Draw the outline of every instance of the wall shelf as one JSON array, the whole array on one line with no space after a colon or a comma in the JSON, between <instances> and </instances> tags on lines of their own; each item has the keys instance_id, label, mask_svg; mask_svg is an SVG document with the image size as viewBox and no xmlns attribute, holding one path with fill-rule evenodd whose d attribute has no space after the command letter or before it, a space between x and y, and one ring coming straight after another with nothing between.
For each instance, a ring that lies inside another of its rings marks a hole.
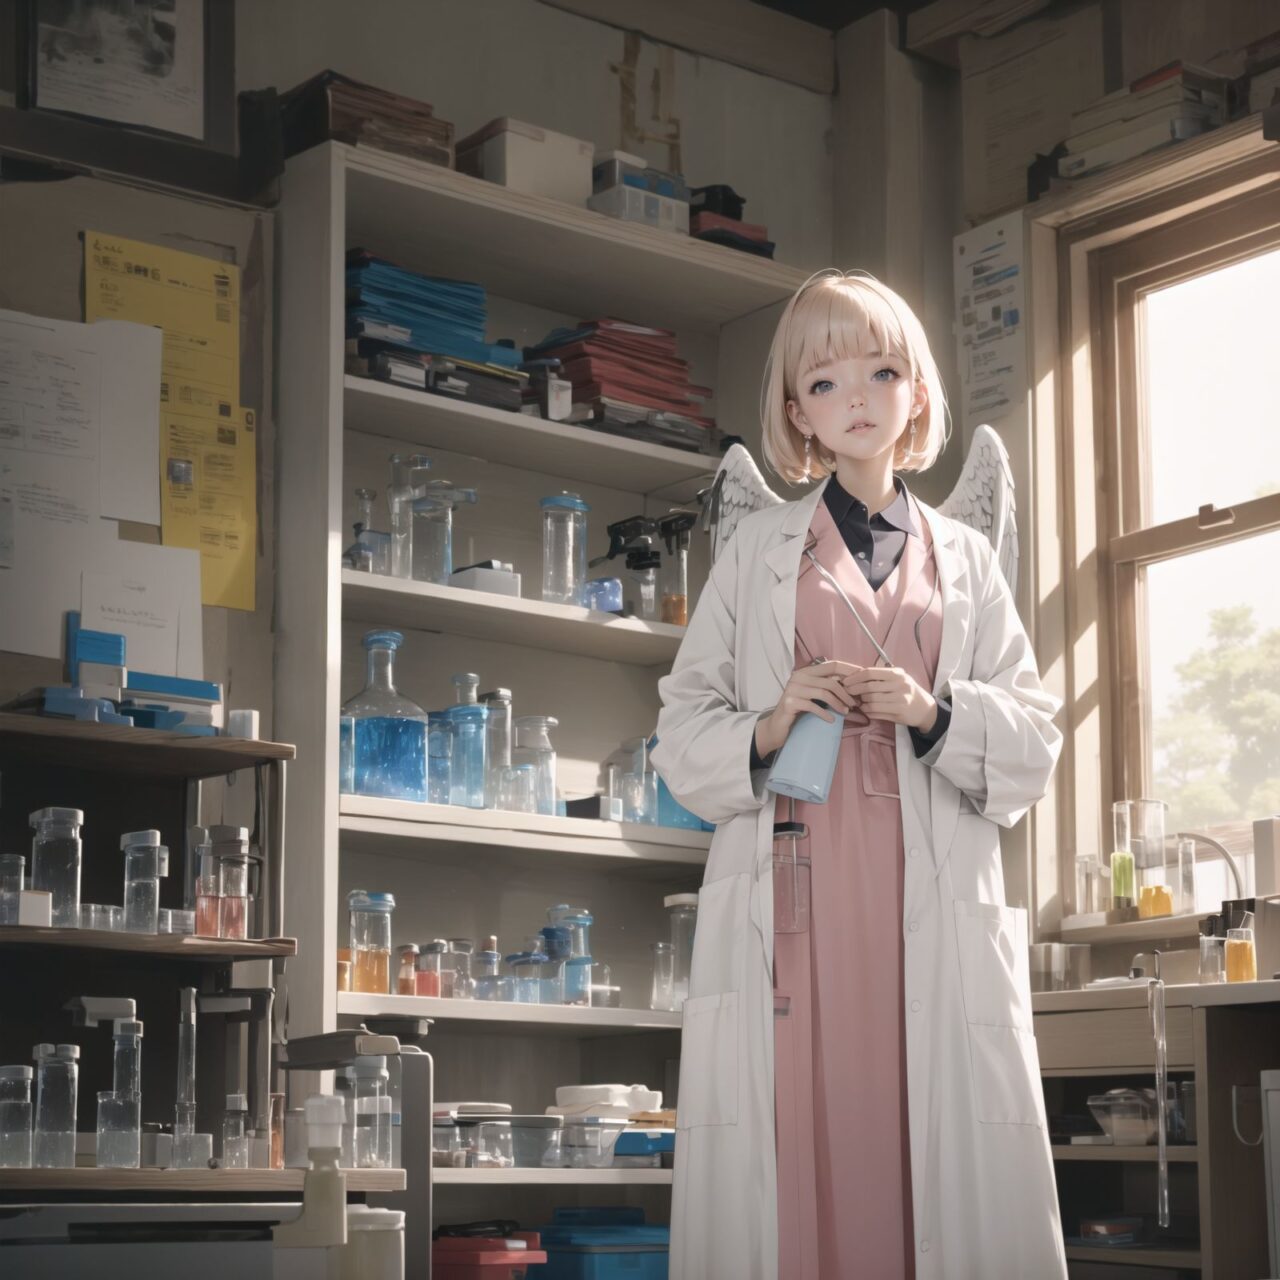
<instances>
[{"instance_id":1,"label":"wall shelf","mask_svg":"<svg viewBox=\"0 0 1280 1280\"><path fill-rule=\"evenodd\" d=\"M1201 1255L1199 1250L1189 1249L1164 1249L1152 1247L1119 1248L1112 1246L1096 1246L1066 1245L1066 1256L1068 1261L1105 1262L1110 1265L1127 1265L1137 1267L1151 1267L1199 1269L1201 1265Z\"/></svg>"},{"instance_id":2,"label":"wall shelf","mask_svg":"<svg viewBox=\"0 0 1280 1280\"><path fill-rule=\"evenodd\" d=\"M1155 1163L1158 1159L1158 1148L1154 1146L1119 1146L1054 1144L1051 1149L1054 1160L1083 1162L1120 1163ZM1200 1159L1198 1147L1170 1145L1167 1149L1169 1163L1195 1163Z\"/></svg>"},{"instance_id":3,"label":"wall shelf","mask_svg":"<svg viewBox=\"0 0 1280 1280\"><path fill-rule=\"evenodd\" d=\"M588 1186L671 1185L674 1171L668 1169L544 1169L522 1168L500 1169L451 1169L437 1168L432 1171L435 1186L526 1186L530 1187L575 1185Z\"/></svg>"},{"instance_id":4,"label":"wall shelf","mask_svg":"<svg viewBox=\"0 0 1280 1280\"><path fill-rule=\"evenodd\" d=\"M293 745L228 737L194 737L168 732L0 711L0 757L17 754L25 761L40 761L64 767L192 780L216 776L273 761L291 761L296 755Z\"/></svg>"},{"instance_id":5,"label":"wall shelf","mask_svg":"<svg viewBox=\"0 0 1280 1280\"><path fill-rule=\"evenodd\" d=\"M339 829L343 849L419 858L440 856L446 846L466 846L469 852L481 847L496 865L517 861L525 870L535 866L553 871L571 865L581 867L584 860L599 860L600 868L650 879L681 873L698 873L705 865L712 833L672 828L482 810L345 795L340 800Z\"/></svg>"},{"instance_id":6,"label":"wall shelf","mask_svg":"<svg viewBox=\"0 0 1280 1280\"><path fill-rule=\"evenodd\" d=\"M492 1001L458 1000L410 996L339 992L337 996L338 1015L354 1019L382 1016L396 1016L433 1019L441 1028L445 1023L470 1031L533 1034L543 1032L589 1036L601 1036L660 1031L680 1032L681 1014L643 1010L531 1005Z\"/></svg>"},{"instance_id":7,"label":"wall shelf","mask_svg":"<svg viewBox=\"0 0 1280 1280\"><path fill-rule=\"evenodd\" d=\"M231 1195L247 1193L301 1193L305 1171L300 1169L200 1169L194 1170L83 1168L70 1169L0 1169L0 1193L98 1192L201 1193ZM391 1192L404 1190L406 1183L404 1169L360 1169L346 1171L347 1192Z\"/></svg>"},{"instance_id":8,"label":"wall shelf","mask_svg":"<svg viewBox=\"0 0 1280 1280\"><path fill-rule=\"evenodd\" d=\"M23 947L45 947L74 948L188 960L221 961L292 957L298 950L296 938L284 938L242 941L167 934L149 935L116 931L101 931L77 929L0 926L0 948Z\"/></svg>"},{"instance_id":9,"label":"wall shelf","mask_svg":"<svg viewBox=\"0 0 1280 1280\"><path fill-rule=\"evenodd\" d=\"M1200 923L1209 913L1170 916L1112 924L1105 924L1105 912L1064 918L1060 927L1061 940L1065 943L1088 943L1099 944L1146 943L1168 938L1193 938L1198 936Z\"/></svg>"},{"instance_id":10,"label":"wall shelf","mask_svg":"<svg viewBox=\"0 0 1280 1280\"><path fill-rule=\"evenodd\" d=\"M710 476L719 465L719 457L655 445L570 424L550 421L347 374L344 380L344 429L391 437L423 447L472 456L549 475L647 495Z\"/></svg>"},{"instance_id":11,"label":"wall shelf","mask_svg":"<svg viewBox=\"0 0 1280 1280\"><path fill-rule=\"evenodd\" d=\"M616 616L592 610L343 569L342 576L342 617L382 627L390 626L521 645L525 647L645 666L671 663L685 634L685 627Z\"/></svg>"}]
</instances>

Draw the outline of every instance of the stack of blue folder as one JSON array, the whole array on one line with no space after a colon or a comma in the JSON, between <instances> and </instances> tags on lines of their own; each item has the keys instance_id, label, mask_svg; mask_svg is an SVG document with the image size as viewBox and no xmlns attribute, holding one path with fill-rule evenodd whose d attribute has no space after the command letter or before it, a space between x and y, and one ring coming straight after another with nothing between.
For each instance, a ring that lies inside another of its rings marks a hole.
<instances>
[{"instance_id":1,"label":"stack of blue folder","mask_svg":"<svg viewBox=\"0 0 1280 1280\"><path fill-rule=\"evenodd\" d=\"M487 297L485 287L471 282L423 276L376 257L361 249L349 250L346 262L346 337L367 339L405 350L515 368L522 356L513 346L486 343Z\"/></svg>"}]
</instances>

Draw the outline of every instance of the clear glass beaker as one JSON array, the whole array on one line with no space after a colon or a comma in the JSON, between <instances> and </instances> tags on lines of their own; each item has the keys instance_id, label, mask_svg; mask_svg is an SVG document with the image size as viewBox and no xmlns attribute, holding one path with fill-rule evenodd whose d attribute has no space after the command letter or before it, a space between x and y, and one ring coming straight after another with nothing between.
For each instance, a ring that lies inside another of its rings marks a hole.
<instances>
[{"instance_id":1,"label":"clear glass beaker","mask_svg":"<svg viewBox=\"0 0 1280 1280\"><path fill-rule=\"evenodd\" d=\"M590 508L577 494L564 491L541 500L543 557L542 600L549 602L572 605L582 605L587 563L587 518Z\"/></svg>"},{"instance_id":2,"label":"clear glass beaker","mask_svg":"<svg viewBox=\"0 0 1280 1280\"><path fill-rule=\"evenodd\" d=\"M30 1168L32 1163L32 1093L33 1069L24 1065L0 1066L0 1168Z\"/></svg>"},{"instance_id":3,"label":"clear glass beaker","mask_svg":"<svg viewBox=\"0 0 1280 1280\"><path fill-rule=\"evenodd\" d=\"M537 773L533 764L510 765L501 770L494 799L494 807L502 812L537 813Z\"/></svg>"},{"instance_id":4,"label":"clear glass beaker","mask_svg":"<svg viewBox=\"0 0 1280 1280\"><path fill-rule=\"evenodd\" d=\"M140 1144L141 1132L140 1099L139 1094L104 1091L97 1094L97 1150L96 1163L98 1168L140 1168Z\"/></svg>"},{"instance_id":5,"label":"clear glass beaker","mask_svg":"<svg viewBox=\"0 0 1280 1280\"><path fill-rule=\"evenodd\" d=\"M545 926L540 931L543 950L548 959L541 976L542 987L541 1003L548 1005L562 1005L565 1001L565 964L572 954L572 930L562 924Z\"/></svg>"},{"instance_id":6,"label":"clear glass beaker","mask_svg":"<svg viewBox=\"0 0 1280 1280\"><path fill-rule=\"evenodd\" d=\"M390 571L392 576L406 579L411 577L412 565L413 502L423 491L431 464L430 458L422 454L401 455L393 454L389 459L391 466L391 481L387 490L387 497L390 531Z\"/></svg>"},{"instance_id":7,"label":"clear glass beaker","mask_svg":"<svg viewBox=\"0 0 1280 1280\"><path fill-rule=\"evenodd\" d=\"M25 886L25 856L21 854L0 854L0 925L14 925L18 923L21 892Z\"/></svg>"},{"instance_id":8,"label":"clear glass beaker","mask_svg":"<svg viewBox=\"0 0 1280 1280\"><path fill-rule=\"evenodd\" d=\"M390 993L391 915L395 905L394 895L387 893L369 892L357 889L348 893L350 947L352 955L352 991L386 995Z\"/></svg>"},{"instance_id":9,"label":"clear glass beaker","mask_svg":"<svg viewBox=\"0 0 1280 1280\"><path fill-rule=\"evenodd\" d=\"M448 585L452 570L452 525L453 503L436 496L429 495L414 500L412 504L412 576L414 580L444 585Z\"/></svg>"},{"instance_id":10,"label":"clear glass beaker","mask_svg":"<svg viewBox=\"0 0 1280 1280\"><path fill-rule=\"evenodd\" d=\"M487 776L487 708L476 703L453 705L447 713L452 733L452 757L450 777L450 804L480 809L485 807Z\"/></svg>"},{"instance_id":11,"label":"clear glass beaker","mask_svg":"<svg viewBox=\"0 0 1280 1280\"><path fill-rule=\"evenodd\" d=\"M469 940L455 939L448 942L448 950L441 956L441 997L455 999L473 999L475 995L475 981L471 972L472 945Z\"/></svg>"},{"instance_id":12,"label":"clear glass beaker","mask_svg":"<svg viewBox=\"0 0 1280 1280\"><path fill-rule=\"evenodd\" d=\"M537 813L555 816L557 810L557 772L556 753L549 734L558 727L558 719L548 716L521 716L514 719L515 740L512 753L512 765L531 764L535 767Z\"/></svg>"},{"instance_id":13,"label":"clear glass beaker","mask_svg":"<svg viewBox=\"0 0 1280 1280\"><path fill-rule=\"evenodd\" d=\"M564 962L564 1004L572 1006L589 1006L591 1002L592 975L594 962L591 955L573 955Z\"/></svg>"},{"instance_id":14,"label":"clear glass beaker","mask_svg":"<svg viewBox=\"0 0 1280 1280\"><path fill-rule=\"evenodd\" d=\"M1100 879L1097 861L1092 854L1077 854L1075 861L1075 897L1074 908L1076 914L1090 914L1104 909L1100 899Z\"/></svg>"},{"instance_id":15,"label":"clear glass beaker","mask_svg":"<svg viewBox=\"0 0 1280 1280\"><path fill-rule=\"evenodd\" d=\"M1225 959L1226 979L1228 983L1256 981L1258 976L1253 914L1245 911L1241 927L1228 929L1225 942Z\"/></svg>"},{"instance_id":16,"label":"clear glass beaker","mask_svg":"<svg viewBox=\"0 0 1280 1280\"><path fill-rule=\"evenodd\" d=\"M219 903L219 937L226 939L245 939L248 935L248 922L252 899L248 892L249 860L246 854L222 854L218 856L220 890Z\"/></svg>"},{"instance_id":17,"label":"clear glass beaker","mask_svg":"<svg viewBox=\"0 0 1280 1280\"><path fill-rule=\"evenodd\" d=\"M773 863L774 931L786 934L807 932L809 928L811 868L808 850L808 829L803 823L784 822L773 825Z\"/></svg>"},{"instance_id":18,"label":"clear glass beaker","mask_svg":"<svg viewBox=\"0 0 1280 1280\"><path fill-rule=\"evenodd\" d=\"M1199 961L1199 983L1204 984L1212 984L1226 982L1225 949L1226 938L1214 935L1200 936Z\"/></svg>"},{"instance_id":19,"label":"clear glass beaker","mask_svg":"<svg viewBox=\"0 0 1280 1280\"><path fill-rule=\"evenodd\" d=\"M499 794L503 780L503 771L511 767L513 738L512 694L510 689L498 688L481 696L480 701L488 710L487 729L487 774L486 807L499 808L506 807L499 803Z\"/></svg>"},{"instance_id":20,"label":"clear glass beaker","mask_svg":"<svg viewBox=\"0 0 1280 1280\"><path fill-rule=\"evenodd\" d=\"M73 929L80 926L81 831L84 818L82 811L73 808L49 807L30 814L29 823L34 830L30 888L51 893L52 927Z\"/></svg>"},{"instance_id":21,"label":"clear glass beaker","mask_svg":"<svg viewBox=\"0 0 1280 1280\"><path fill-rule=\"evenodd\" d=\"M79 1046L72 1044L42 1044L35 1047L37 1093L33 1133L33 1168L75 1168L76 1111L77 1103Z\"/></svg>"},{"instance_id":22,"label":"clear glass beaker","mask_svg":"<svg viewBox=\"0 0 1280 1280\"><path fill-rule=\"evenodd\" d=\"M653 956L653 969L650 1008L655 1011L674 1011L674 948L672 943L665 941L650 943Z\"/></svg>"},{"instance_id":23,"label":"clear glass beaker","mask_svg":"<svg viewBox=\"0 0 1280 1280\"><path fill-rule=\"evenodd\" d=\"M1166 839L1168 805L1163 801L1148 799L1136 799L1131 802L1131 835L1136 874L1135 885L1135 902L1140 905L1142 886L1163 887L1165 893L1148 898L1156 903L1155 914L1171 914L1180 909L1176 898L1179 876L1176 860L1176 845L1171 849Z\"/></svg>"},{"instance_id":24,"label":"clear glass beaker","mask_svg":"<svg viewBox=\"0 0 1280 1280\"><path fill-rule=\"evenodd\" d=\"M1131 825L1132 807L1130 801L1118 801L1112 804L1113 830L1113 843L1110 858L1111 882L1111 909L1116 910L1126 910L1135 907L1135 863L1131 840Z\"/></svg>"},{"instance_id":25,"label":"clear glass beaker","mask_svg":"<svg viewBox=\"0 0 1280 1280\"><path fill-rule=\"evenodd\" d=\"M168 848L160 844L160 833L156 829L126 834L121 837L120 846L125 856L124 907L124 930L132 933L153 934L157 932L158 920L159 879L167 876L169 867Z\"/></svg>"},{"instance_id":26,"label":"clear glass beaker","mask_svg":"<svg viewBox=\"0 0 1280 1280\"><path fill-rule=\"evenodd\" d=\"M620 788L623 804L623 822L656 825L658 804L658 777L655 771L646 770L642 772L623 772L620 778Z\"/></svg>"},{"instance_id":27,"label":"clear glass beaker","mask_svg":"<svg viewBox=\"0 0 1280 1280\"><path fill-rule=\"evenodd\" d=\"M542 971L548 961L548 956L537 953L518 953L506 957L514 982L514 999L516 1003L533 1004L541 1004L541 985Z\"/></svg>"},{"instance_id":28,"label":"clear glass beaker","mask_svg":"<svg viewBox=\"0 0 1280 1280\"><path fill-rule=\"evenodd\" d=\"M354 1151L356 1168L389 1167L391 1162L391 1110L387 1087L389 1077L385 1057L360 1056L350 1070L355 1119Z\"/></svg>"},{"instance_id":29,"label":"clear glass beaker","mask_svg":"<svg viewBox=\"0 0 1280 1280\"><path fill-rule=\"evenodd\" d=\"M367 654L366 687L342 708L343 714L352 716L354 735L354 785L357 794L425 802L427 798L427 713L417 704L397 693L394 682L394 656L403 642L403 634L389 629L368 631L362 641Z\"/></svg>"},{"instance_id":30,"label":"clear glass beaker","mask_svg":"<svg viewBox=\"0 0 1280 1280\"><path fill-rule=\"evenodd\" d=\"M671 936L674 953L673 994L675 1009L680 1011L688 997L690 970L696 926L698 894L679 894L666 897L663 902L669 913Z\"/></svg>"},{"instance_id":31,"label":"clear glass beaker","mask_svg":"<svg viewBox=\"0 0 1280 1280\"><path fill-rule=\"evenodd\" d=\"M222 1122L222 1147L221 1164L222 1168L249 1169L249 1140L246 1127L247 1113L247 1101L244 1094L226 1095L226 1109Z\"/></svg>"}]
</instances>

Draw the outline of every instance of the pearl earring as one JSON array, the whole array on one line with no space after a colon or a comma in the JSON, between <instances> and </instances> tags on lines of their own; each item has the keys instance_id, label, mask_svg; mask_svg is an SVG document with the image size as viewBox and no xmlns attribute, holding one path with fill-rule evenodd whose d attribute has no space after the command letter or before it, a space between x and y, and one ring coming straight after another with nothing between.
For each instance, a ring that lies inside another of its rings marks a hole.
<instances>
[{"instance_id":1,"label":"pearl earring","mask_svg":"<svg viewBox=\"0 0 1280 1280\"><path fill-rule=\"evenodd\" d=\"M812 475L812 438L806 434L805 439L804 461L803 470L803 478L807 481L811 479Z\"/></svg>"}]
</instances>

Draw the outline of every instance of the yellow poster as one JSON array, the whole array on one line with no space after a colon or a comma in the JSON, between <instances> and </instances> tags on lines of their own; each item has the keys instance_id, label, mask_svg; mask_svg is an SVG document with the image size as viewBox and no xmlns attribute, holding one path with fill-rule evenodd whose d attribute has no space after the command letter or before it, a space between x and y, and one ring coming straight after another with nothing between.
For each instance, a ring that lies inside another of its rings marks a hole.
<instances>
[{"instance_id":1,"label":"yellow poster","mask_svg":"<svg viewBox=\"0 0 1280 1280\"><path fill-rule=\"evenodd\" d=\"M256 504L255 429L252 412L240 408L240 268L216 259L85 230L85 319L122 319L162 329L161 440L162 542L197 549L201 552L203 604L254 609Z\"/></svg>"},{"instance_id":2,"label":"yellow poster","mask_svg":"<svg viewBox=\"0 0 1280 1280\"><path fill-rule=\"evenodd\" d=\"M255 605L256 506L256 426L254 410L238 409L234 422L161 410L161 446L163 465L161 488L162 541L166 544L200 550L202 603L252 611Z\"/></svg>"}]
</instances>

